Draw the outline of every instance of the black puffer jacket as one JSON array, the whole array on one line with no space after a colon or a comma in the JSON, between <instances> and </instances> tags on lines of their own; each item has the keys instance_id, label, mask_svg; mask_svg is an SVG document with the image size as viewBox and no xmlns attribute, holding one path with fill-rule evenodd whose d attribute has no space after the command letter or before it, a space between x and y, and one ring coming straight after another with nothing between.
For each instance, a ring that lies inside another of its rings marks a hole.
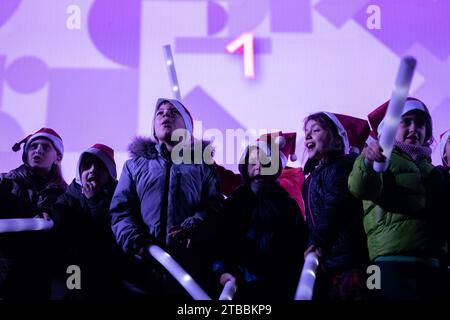
<instances>
[{"instance_id":1,"label":"black puffer jacket","mask_svg":"<svg viewBox=\"0 0 450 320\"><path fill-rule=\"evenodd\" d=\"M109 208L113 193L117 182L111 183L103 190L88 200L83 194L81 187L74 179L65 193L59 197L52 210L52 216L55 222L55 228L58 241L58 255L59 274L64 275L63 280L67 278L66 270L69 265L76 265L80 267L82 273L81 282L82 280L81 290L76 290L56 293L52 298L84 299L114 297L120 282L119 275L121 260L120 249L116 243L111 227Z\"/></svg>"},{"instance_id":2,"label":"black puffer jacket","mask_svg":"<svg viewBox=\"0 0 450 320\"><path fill-rule=\"evenodd\" d=\"M50 277L49 268L52 264L51 260L52 256L51 252L53 245L50 233L42 232L0 233L0 298L11 299L22 299L26 298L39 299L45 299L49 297L50 291ZM67 186L64 181L54 182L48 181L46 177L37 175L26 165L21 166L9 172L0 175L0 219L19 218L32 218L40 212L48 212L58 196L62 194Z\"/></svg>"},{"instance_id":3,"label":"black puffer jacket","mask_svg":"<svg viewBox=\"0 0 450 320\"><path fill-rule=\"evenodd\" d=\"M331 274L355 268L362 268L366 265L368 260L367 241L363 226L363 211L362 202L351 195L348 189L348 177L356 157L355 153L347 156L338 156L333 160L325 164L320 165L308 176L303 187L303 197L305 204L306 216L309 232L308 246L313 245L322 249L323 258L322 265L325 271Z\"/></svg>"},{"instance_id":4,"label":"black puffer jacket","mask_svg":"<svg viewBox=\"0 0 450 320\"><path fill-rule=\"evenodd\" d=\"M258 285L258 291L251 293L251 298L263 298L292 299L300 274L307 237L307 229L297 204L279 184L275 183L256 194L252 191L249 184L245 184L235 190L230 198L225 200L226 216L220 232L221 245L219 252L221 256L214 264L214 270L217 276L227 272L237 276L243 286L239 291L243 290L246 285L248 290L250 285ZM248 298L244 294L241 298Z\"/></svg>"}]
</instances>

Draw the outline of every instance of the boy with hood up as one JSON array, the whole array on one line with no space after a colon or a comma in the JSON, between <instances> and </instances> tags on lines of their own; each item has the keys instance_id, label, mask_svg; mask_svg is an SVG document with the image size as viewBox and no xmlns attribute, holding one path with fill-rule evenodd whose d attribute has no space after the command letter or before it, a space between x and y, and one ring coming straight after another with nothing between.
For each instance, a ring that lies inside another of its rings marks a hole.
<instances>
[{"instance_id":1,"label":"boy with hood up","mask_svg":"<svg viewBox=\"0 0 450 320\"><path fill-rule=\"evenodd\" d=\"M56 236L60 251L58 255L60 264L53 286L52 299L95 299L114 298L118 294L119 286L119 269L120 265L118 248L111 230L111 224L109 214L109 207L117 182L116 165L114 159L114 150L104 144L95 144L80 155L76 170L76 177L63 195L59 197L52 209L52 216L55 223ZM81 289L67 291L66 280L69 276L66 272L67 268L72 265L80 266L81 276Z\"/></svg>"},{"instance_id":2,"label":"boy with hood up","mask_svg":"<svg viewBox=\"0 0 450 320\"><path fill-rule=\"evenodd\" d=\"M183 296L181 287L152 259L147 249L150 244L155 243L169 252L201 286L205 285L210 268L211 240L215 234L216 223L221 211L222 200L214 167L202 159L198 162L184 161L191 156L192 144L193 120L186 107L179 100L169 99L157 99L153 122L153 138L137 138L129 148L132 158L125 163L110 209L113 231L119 244L126 253L142 258L144 264L139 264L136 269L136 278L133 284L142 293L157 297ZM181 132L184 143L180 145L180 140L174 136ZM183 154L183 158L180 162L179 154Z\"/></svg>"},{"instance_id":3,"label":"boy with hood up","mask_svg":"<svg viewBox=\"0 0 450 320\"><path fill-rule=\"evenodd\" d=\"M294 296L297 283L299 279L307 236L307 228L297 203L278 182L282 169L286 164L290 152L281 148L275 141L280 141L282 146L285 139L281 132L267 136L246 148L239 164L239 170L243 179L244 183L234 191L232 195L225 200L225 222L221 229L221 245L218 257L214 264L214 271L222 286L228 281L237 282L238 288L235 299L274 299L291 300ZM284 134L291 137L295 140L295 135Z\"/></svg>"}]
</instances>

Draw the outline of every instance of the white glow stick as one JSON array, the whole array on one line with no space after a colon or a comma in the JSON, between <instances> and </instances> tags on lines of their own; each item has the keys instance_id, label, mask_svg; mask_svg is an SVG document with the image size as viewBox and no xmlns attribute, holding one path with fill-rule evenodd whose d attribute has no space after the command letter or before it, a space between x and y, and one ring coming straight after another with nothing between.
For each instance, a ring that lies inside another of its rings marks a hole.
<instances>
[{"instance_id":1,"label":"white glow stick","mask_svg":"<svg viewBox=\"0 0 450 320\"><path fill-rule=\"evenodd\" d=\"M373 167L376 172L381 172L387 169L392 150L394 146L394 142L397 129L401 119L402 113L409 90L416 64L415 58L411 57L406 57L402 59L398 72L394 89L383 121L383 125L380 129L379 143L381 148L383 149L383 154L386 158L384 163L374 162Z\"/></svg>"},{"instance_id":2,"label":"white glow stick","mask_svg":"<svg viewBox=\"0 0 450 320\"><path fill-rule=\"evenodd\" d=\"M306 256L300 279L295 296L295 300L311 300L313 295L314 286L316 277L316 271L319 264L318 256L315 252L311 252Z\"/></svg>"},{"instance_id":3,"label":"white glow stick","mask_svg":"<svg viewBox=\"0 0 450 320\"><path fill-rule=\"evenodd\" d=\"M22 219L0 219L0 233L15 232L35 231L50 230L54 226L54 222L51 220L47 220L40 218L24 218Z\"/></svg>"},{"instance_id":4,"label":"white glow stick","mask_svg":"<svg viewBox=\"0 0 450 320\"><path fill-rule=\"evenodd\" d=\"M237 288L236 284L232 280L231 282L230 280L226 282L219 298L219 300L232 300L236 292Z\"/></svg>"},{"instance_id":5,"label":"white glow stick","mask_svg":"<svg viewBox=\"0 0 450 320\"><path fill-rule=\"evenodd\" d=\"M150 254L161 264L165 267L170 274L175 278L192 297L195 300L212 300L197 283L193 279L170 255L157 245L150 245L148 249Z\"/></svg>"},{"instance_id":6,"label":"white glow stick","mask_svg":"<svg viewBox=\"0 0 450 320\"><path fill-rule=\"evenodd\" d=\"M164 57L166 64L167 69L171 86L171 90L174 98L180 101L181 101L181 96L180 89L177 77L174 61L172 53L171 46L166 44L163 48Z\"/></svg>"}]
</instances>

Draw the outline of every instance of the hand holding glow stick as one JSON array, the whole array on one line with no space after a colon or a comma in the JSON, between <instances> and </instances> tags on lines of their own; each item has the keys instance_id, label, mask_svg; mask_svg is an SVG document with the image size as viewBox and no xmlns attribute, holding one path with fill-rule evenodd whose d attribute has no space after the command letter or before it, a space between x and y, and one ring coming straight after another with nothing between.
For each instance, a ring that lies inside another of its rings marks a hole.
<instances>
[{"instance_id":1,"label":"hand holding glow stick","mask_svg":"<svg viewBox=\"0 0 450 320\"><path fill-rule=\"evenodd\" d=\"M383 125L381 129L379 124L379 144L383 151L383 154L386 158L385 162L374 162L373 167L376 172L381 172L386 170L388 166L390 157L394 144L395 137L409 90L416 64L415 58L411 57L406 57L402 59L398 72L394 89L384 118L382 122Z\"/></svg>"}]
</instances>

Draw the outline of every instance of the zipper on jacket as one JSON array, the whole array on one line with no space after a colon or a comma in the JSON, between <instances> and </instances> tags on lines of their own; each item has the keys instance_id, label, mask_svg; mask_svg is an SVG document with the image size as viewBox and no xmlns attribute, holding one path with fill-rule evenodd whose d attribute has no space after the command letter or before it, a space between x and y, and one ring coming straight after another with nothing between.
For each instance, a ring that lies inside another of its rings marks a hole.
<instances>
[{"instance_id":1,"label":"zipper on jacket","mask_svg":"<svg viewBox=\"0 0 450 320\"><path fill-rule=\"evenodd\" d=\"M310 202L310 189L312 182L313 178L313 174L311 172L311 176L308 186L308 209L313 226L315 229L315 222L314 218L312 214Z\"/></svg>"},{"instance_id":2,"label":"zipper on jacket","mask_svg":"<svg viewBox=\"0 0 450 320\"><path fill-rule=\"evenodd\" d=\"M170 182L170 174L172 163L169 155L168 159L164 156L166 152L162 151L162 155L164 159L165 165L165 180L163 196L161 204L160 219L160 233L159 238L160 244L164 245L166 244L167 232L168 206L168 202Z\"/></svg>"}]
</instances>

